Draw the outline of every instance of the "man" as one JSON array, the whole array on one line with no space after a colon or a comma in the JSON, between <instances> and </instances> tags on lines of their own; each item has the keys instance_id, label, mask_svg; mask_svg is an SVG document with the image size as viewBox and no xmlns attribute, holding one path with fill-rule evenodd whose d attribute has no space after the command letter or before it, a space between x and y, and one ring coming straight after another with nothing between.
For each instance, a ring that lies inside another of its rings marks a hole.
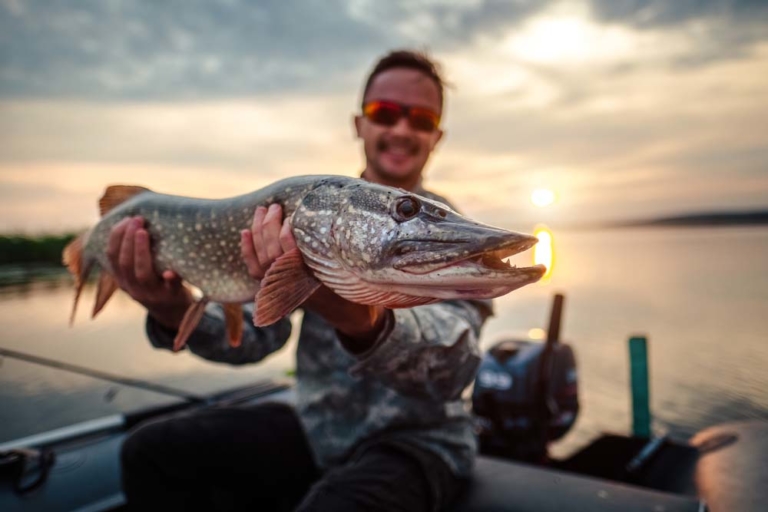
<instances>
[{"instance_id":1,"label":"man","mask_svg":"<svg viewBox=\"0 0 768 512\"><path fill-rule=\"evenodd\" d=\"M450 504L462 482L471 472L476 446L470 419L459 395L472 381L480 359L477 341L483 323L491 313L490 301L450 301L409 309L390 310L350 303L323 287L303 304L304 316L297 350L296 411L278 403L248 408L207 410L141 426L125 443L122 455L124 489L129 503L139 509L213 509L332 511L357 510L439 510ZM358 138L362 139L366 162L361 178L381 184L396 186L446 202L421 187L423 169L443 133L439 127L443 104L443 82L434 64L421 54L401 50L384 56L373 69L363 91L362 112L353 119ZM114 228L108 251L122 288L148 309L147 334L155 347L169 348L191 297L172 272L156 276L151 261L148 236L140 219L128 219ZM221 308L212 304L186 345L193 353L210 360L239 364L256 362L284 346L292 327L287 317L267 328L255 328L252 323L252 304L243 307L244 338L240 348L229 347ZM261 278L272 261L296 244L278 206L255 211L252 228L242 233L242 253L252 277Z\"/></svg>"}]
</instances>

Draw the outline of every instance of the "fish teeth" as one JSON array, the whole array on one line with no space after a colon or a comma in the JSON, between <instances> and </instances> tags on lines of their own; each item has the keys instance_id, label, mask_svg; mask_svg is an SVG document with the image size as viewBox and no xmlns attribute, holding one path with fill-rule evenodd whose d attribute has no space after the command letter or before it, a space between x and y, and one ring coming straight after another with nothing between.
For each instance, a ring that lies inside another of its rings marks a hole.
<instances>
[{"instance_id":1,"label":"fish teeth","mask_svg":"<svg viewBox=\"0 0 768 512\"><path fill-rule=\"evenodd\" d=\"M502 260L507 266L511 267L515 268L514 267L511 262L511 257L503 260Z\"/></svg>"}]
</instances>

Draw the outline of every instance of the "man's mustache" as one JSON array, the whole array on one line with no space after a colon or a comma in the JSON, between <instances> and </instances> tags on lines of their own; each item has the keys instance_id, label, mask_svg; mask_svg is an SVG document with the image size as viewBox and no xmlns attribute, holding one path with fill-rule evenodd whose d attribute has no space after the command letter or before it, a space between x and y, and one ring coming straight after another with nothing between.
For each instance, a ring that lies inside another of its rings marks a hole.
<instances>
[{"instance_id":1,"label":"man's mustache","mask_svg":"<svg viewBox=\"0 0 768 512\"><path fill-rule=\"evenodd\" d=\"M418 144L411 140L405 139L379 139L377 142L376 149L379 151L385 151L389 149L394 146L395 147L404 148L409 154L413 155L417 154L418 150Z\"/></svg>"}]
</instances>

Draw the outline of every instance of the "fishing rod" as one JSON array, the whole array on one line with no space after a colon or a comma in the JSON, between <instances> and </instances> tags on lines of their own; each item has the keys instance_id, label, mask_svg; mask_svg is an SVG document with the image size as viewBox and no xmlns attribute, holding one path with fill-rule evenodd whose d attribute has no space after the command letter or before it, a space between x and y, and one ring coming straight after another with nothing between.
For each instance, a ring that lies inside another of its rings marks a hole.
<instances>
[{"instance_id":1,"label":"fishing rod","mask_svg":"<svg viewBox=\"0 0 768 512\"><path fill-rule=\"evenodd\" d=\"M0 356L3 356L74 373L130 387L139 388L180 398L192 403L207 403L209 400L207 398L170 387L162 385L112 374L105 372L29 354L0 347Z\"/></svg>"}]
</instances>

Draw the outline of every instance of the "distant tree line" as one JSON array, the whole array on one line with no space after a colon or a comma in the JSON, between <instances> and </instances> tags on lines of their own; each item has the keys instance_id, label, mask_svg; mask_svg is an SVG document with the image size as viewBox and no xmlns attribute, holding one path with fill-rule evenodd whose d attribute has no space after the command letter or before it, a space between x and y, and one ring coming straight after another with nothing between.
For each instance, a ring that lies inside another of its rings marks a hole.
<instances>
[{"instance_id":1,"label":"distant tree line","mask_svg":"<svg viewBox=\"0 0 768 512\"><path fill-rule=\"evenodd\" d=\"M61 265L63 248L75 238L76 234L66 234L64 235L56 235L36 237L0 235L0 264L48 264Z\"/></svg>"}]
</instances>

